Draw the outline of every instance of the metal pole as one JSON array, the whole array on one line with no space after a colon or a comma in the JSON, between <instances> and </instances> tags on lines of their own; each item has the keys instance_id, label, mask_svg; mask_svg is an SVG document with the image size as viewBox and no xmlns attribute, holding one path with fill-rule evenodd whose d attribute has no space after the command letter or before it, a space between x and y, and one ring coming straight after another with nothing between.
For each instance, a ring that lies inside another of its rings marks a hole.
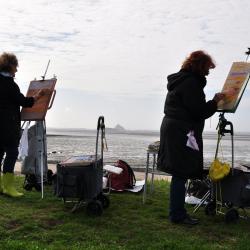
<instances>
[{"instance_id":1,"label":"metal pole","mask_svg":"<svg viewBox=\"0 0 250 250\"><path fill-rule=\"evenodd\" d=\"M249 50L244 53L247 55L246 60L247 63L250 53L250 48L247 49Z\"/></svg>"},{"instance_id":2,"label":"metal pole","mask_svg":"<svg viewBox=\"0 0 250 250\"><path fill-rule=\"evenodd\" d=\"M144 205L146 201L147 191L147 181L148 177L149 165L149 151L147 151L147 159L146 163L145 176L144 192L143 193L143 203Z\"/></svg>"},{"instance_id":3,"label":"metal pole","mask_svg":"<svg viewBox=\"0 0 250 250\"><path fill-rule=\"evenodd\" d=\"M230 125L231 129L231 138L232 152L232 176L234 172L234 134L233 125L234 124L230 123L231 127Z\"/></svg>"},{"instance_id":4,"label":"metal pole","mask_svg":"<svg viewBox=\"0 0 250 250\"><path fill-rule=\"evenodd\" d=\"M44 74L45 75L41 76L43 81L44 79L45 81L45 77L50 63L50 60L49 60Z\"/></svg>"},{"instance_id":5,"label":"metal pole","mask_svg":"<svg viewBox=\"0 0 250 250\"><path fill-rule=\"evenodd\" d=\"M43 181L43 176L44 158L44 136L43 121L37 121L36 126L37 133L38 137L38 146L39 158L38 165L39 163L38 169L40 169L40 177L41 195L42 200L44 196Z\"/></svg>"},{"instance_id":6,"label":"metal pole","mask_svg":"<svg viewBox=\"0 0 250 250\"><path fill-rule=\"evenodd\" d=\"M44 195L43 182L43 163L44 165L43 160L43 152L42 151L40 152L41 156L40 160L41 166L41 197L43 200Z\"/></svg>"},{"instance_id":7,"label":"metal pole","mask_svg":"<svg viewBox=\"0 0 250 250\"><path fill-rule=\"evenodd\" d=\"M150 193L152 193L154 189L154 175L155 171L156 159L156 153L154 152L152 152L153 158L152 169L151 176L151 180Z\"/></svg>"}]
</instances>

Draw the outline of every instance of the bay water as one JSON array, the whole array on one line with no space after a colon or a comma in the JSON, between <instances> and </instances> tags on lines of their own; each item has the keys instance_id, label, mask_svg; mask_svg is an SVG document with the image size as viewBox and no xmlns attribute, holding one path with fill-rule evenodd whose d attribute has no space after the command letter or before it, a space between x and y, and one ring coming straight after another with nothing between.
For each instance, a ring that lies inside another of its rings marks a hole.
<instances>
[{"instance_id":1,"label":"bay water","mask_svg":"<svg viewBox=\"0 0 250 250\"><path fill-rule=\"evenodd\" d=\"M107 145L107 149L104 150L104 164L114 164L119 159L125 160L134 168L145 168L146 165L147 151L149 144L159 140L159 133L155 131L120 131L122 132L107 129L105 135ZM95 154L96 144L97 132L93 130L75 129L47 129L47 146L48 162L55 163L62 161L71 156L90 154ZM233 154L235 164L241 164L250 165L250 133L239 133L233 136L227 135L222 137L218 153L219 158L224 161L231 163ZM217 133L208 133L204 132L204 165L208 164L214 159L217 145ZM99 135L98 150L100 155L100 143L101 139Z\"/></svg>"}]
</instances>

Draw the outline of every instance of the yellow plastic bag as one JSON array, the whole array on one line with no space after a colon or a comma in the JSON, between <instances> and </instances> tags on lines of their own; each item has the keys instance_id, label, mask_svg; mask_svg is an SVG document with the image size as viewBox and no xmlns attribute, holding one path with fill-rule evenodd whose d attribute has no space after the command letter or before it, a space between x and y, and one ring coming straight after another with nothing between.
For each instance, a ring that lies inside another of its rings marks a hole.
<instances>
[{"instance_id":1,"label":"yellow plastic bag","mask_svg":"<svg viewBox=\"0 0 250 250\"><path fill-rule=\"evenodd\" d=\"M222 179L229 174L230 170L230 165L227 163L220 162L217 158L211 163L209 170L209 176L212 181L218 181Z\"/></svg>"}]
</instances>

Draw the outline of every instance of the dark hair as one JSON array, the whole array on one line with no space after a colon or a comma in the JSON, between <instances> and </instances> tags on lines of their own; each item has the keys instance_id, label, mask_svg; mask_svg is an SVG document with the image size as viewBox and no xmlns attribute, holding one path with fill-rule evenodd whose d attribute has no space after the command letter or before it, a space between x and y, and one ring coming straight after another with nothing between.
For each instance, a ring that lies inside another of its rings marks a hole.
<instances>
[{"instance_id":1,"label":"dark hair","mask_svg":"<svg viewBox=\"0 0 250 250\"><path fill-rule=\"evenodd\" d=\"M11 72L11 68L12 66L16 66L17 68L18 64L18 61L16 56L12 53L8 53L4 52L4 53L0 55L0 71L7 72Z\"/></svg>"},{"instance_id":2,"label":"dark hair","mask_svg":"<svg viewBox=\"0 0 250 250\"><path fill-rule=\"evenodd\" d=\"M187 57L183 63L181 68L187 70L197 73L200 75L205 75L205 73L208 69L213 68L215 68L215 63L211 57L210 55L209 55L205 52L201 50L200 50L192 52L192 53Z\"/></svg>"}]
</instances>

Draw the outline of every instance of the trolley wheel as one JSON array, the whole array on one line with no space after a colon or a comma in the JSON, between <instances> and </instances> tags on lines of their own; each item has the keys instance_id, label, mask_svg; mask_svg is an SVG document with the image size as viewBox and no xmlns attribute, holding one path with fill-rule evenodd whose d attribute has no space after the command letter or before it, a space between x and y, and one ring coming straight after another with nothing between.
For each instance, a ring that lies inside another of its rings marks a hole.
<instances>
[{"instance_id":1,"label":"trolley wheel","mask_svg":"<svg viewBox=\"0 0 250 250\"><path fill-rule=\"evenodd\" d=\"M110 200L109 200L108 196L107 196L102 193L101 193L97 196L97 200L99 200L101 202L102 206L104 209L108 208L110 204Z\"/></svg>"},{"instance_id":2,"label":"trolley wheel","mask_svg":"<svg viewBox=\"0 0 250 250\"><path fill-rule=\"evenodd\" d=\"M90 201L87 205L87 214L91 216L101 216L103 212L103 207L101 201L97 200L92 200L94 201Z\"/></svg>"},{"instance_id":3,"label":"trolley wheel","mask_svg":"<svg viewBox=\"0 0 250 250\"><path fill-rule=\"evenodd\" d=\"M27 182L24 186L24 189L28 191L31 191L33 186L34 185L32 185L28 183Z\"/></svg>"},{"instance_id":4,"label":"trolley wheel","mask_svg":"<svg viewBox=\"0 0 250 250\"><path fill-rule=\"evenodd\" d=\"M237 210L238 209L232 208L228 210L225 214L225 222L228 223L232 223L238 221L239 218L239 214Z\"/></svg>"},{"instance_id":5,"label":"trolley wheel","mask_svg":"<svg viewBox=\"0 0 250 250\"><path fill-rule=\"evenodd\" d=\"M231 202L226 202L225 205L225 207L229 209L233 208L233 203Z\"/></svg>"},{"instance_id":6,"label":"trolley wheel","mask_svg":"<svg viewBox=\"0 0 250 250\"><path fill-rule=\"evenodd\" d=\"M215 201L210 201L205 207L205 214L209 216L214 216L216 213L216 205Z\"/></svg>"}]
</instances>

